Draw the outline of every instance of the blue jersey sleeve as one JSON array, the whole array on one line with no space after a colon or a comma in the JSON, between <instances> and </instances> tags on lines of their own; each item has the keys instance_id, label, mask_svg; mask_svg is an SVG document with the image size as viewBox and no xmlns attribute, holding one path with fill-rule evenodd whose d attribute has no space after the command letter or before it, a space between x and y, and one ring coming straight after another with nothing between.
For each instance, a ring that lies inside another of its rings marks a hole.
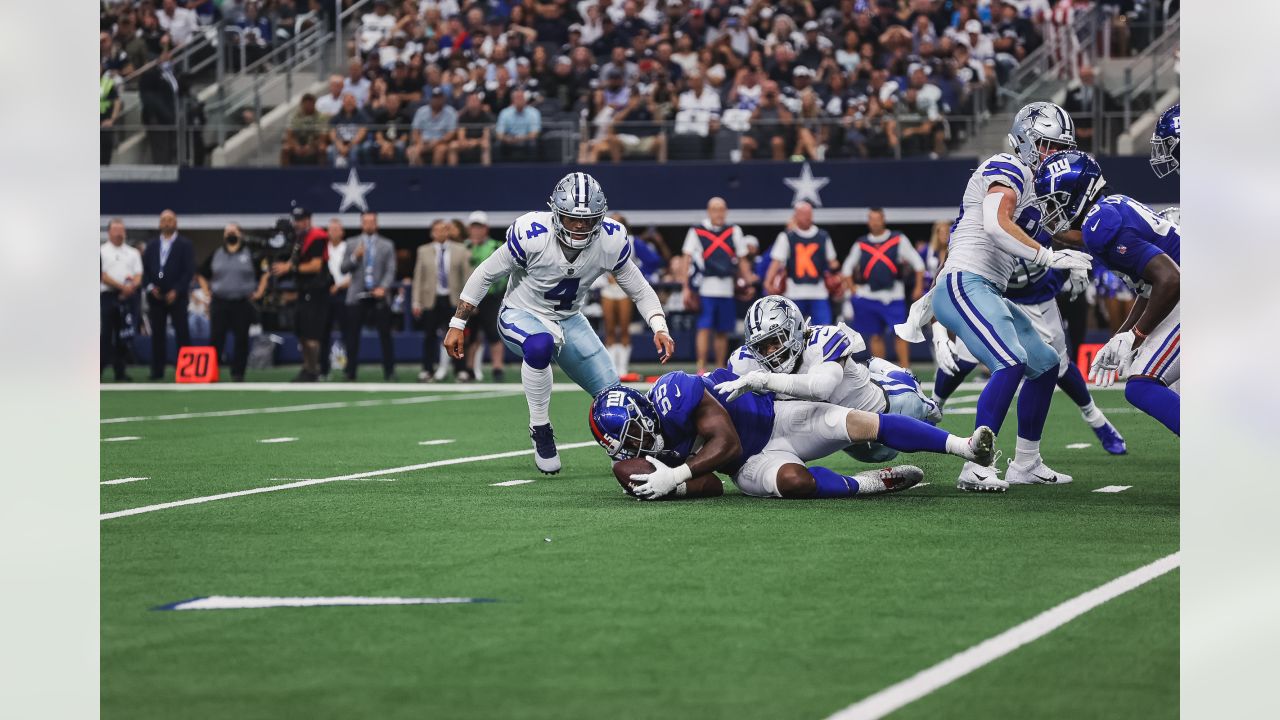
<instances>
[{"instance_id":1,"label":"blue jersey sleeve","mask_svg":"<svg viewBox=\"0 0 1280 720\"><path fill-rule=\"evenodd\" d=\"M1094 206L1086 216L1081 226L1083 242L1088 250L1106 266L1128 276L1135 281L1142 279L1142 274L1150 260L1164 251L1142 238L1136 233L1125 231L1126 219L1118 205L1104 202Z\"/></svg>"},{"instance_id":2,"label":"blue jersey sleeve","mask_svg":"<svg viewBox=\"0 0 1280 720\"><path fill-rule=\"evenodd\" d=\"M697 377L678 371L663 375L649 392L649 399L653 404L660 418L663 434L671 438L692 436L696 431L694 413L704 394L704 385Z\"/></svg>"}]
</instances>

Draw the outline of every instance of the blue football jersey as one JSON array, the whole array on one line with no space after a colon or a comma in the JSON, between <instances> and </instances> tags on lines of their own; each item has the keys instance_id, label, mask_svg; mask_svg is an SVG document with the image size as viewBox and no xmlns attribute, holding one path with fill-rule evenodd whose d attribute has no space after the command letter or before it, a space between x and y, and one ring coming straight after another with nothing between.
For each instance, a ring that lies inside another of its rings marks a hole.
<instances>
[{"instance_id":1,"label":"blue football jersey","mask_svg":"<svg viewBox=\"0 0 1280 720\"><path fill-rule=\"evenodd\" d=\"M662 376L649 391L648 396L659 416L665 449L660 457L667 462L683 462L699 448L694 413L705 393L710 393L728 412L739 437L743 454L717 470L730 474L736 472L745 460L761 452L769 440L773 429L774 399L772 394L747 393L732 402L725 402L725 395L715 391L715 385L739 377L726 369L718 369L711 373L700 377L680 371L671 372Z\"/></svg>"},{"instance_id":2,"label":"blue football jersey","mask_svg":"<svg viewBox=\"0 0 1280 720\"><path fill-rule=\"evenodd\" d=\"M1018 304L1034 305L1053 299L1061 290L1065 278L1062 272L1045 267L1032 264L1018 257L1004 294L1009 299ZM1046 247L1051 247L1052 237L1041 226L1041 210L1036 206L1031 206L1022 210L1016 221L1030 236Z\"/></svg>"},{"instance_id":3,"label":"blue football jersey","mask_svg":"<svg viewBox=\"0 0 1280 720\"><path fill-rule=\"evenodd\" d=\"M1127 196L1118 194L1105 197L1092 207L1086 215L1081 227L1084 243L1088 251L1104 265L1125 278L1134 286L1140 285L1146 265L1161 253L1167 255L1180 266L1180 240L1179 227L1141 203Z\"/></svg>"}]
</instances>

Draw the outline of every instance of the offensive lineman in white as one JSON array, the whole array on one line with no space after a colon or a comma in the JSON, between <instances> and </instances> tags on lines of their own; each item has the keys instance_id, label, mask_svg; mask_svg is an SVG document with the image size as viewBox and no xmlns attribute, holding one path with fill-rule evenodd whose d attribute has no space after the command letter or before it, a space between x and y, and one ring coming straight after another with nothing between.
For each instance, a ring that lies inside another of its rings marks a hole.
<instances>
[{"instance_id":1,"label":"offensive lineman in white","mask_svg":"<svg viewBox=\"0 0 1280 720\"><path fill-rule=\"evenodd\" d=\"M935 424L941 420L942 414L937 405L920 391L918 383L909 372L885 360L871 356L861 335L843 324L809 326L796 304L787 298L775 295L757 299L748 310L745 319L745 344L731 355L728 368L740 378L717 385L716 391L728 393L727 400L732 401L745 392L775 392L779 400L794 399L824 402L873 413L891 413L904 415ZM898 452L874 442L862 442L851 446L845 451L860 461L872 463L889 462Z\"/></svg>"},{"instance_id":2,"label":"offensive lineman in white","mask_svg":"<svg viewBox=\"0 0 1280 720\"><path fill-rule=\"evenodd\" d=\"M495 278L510 276L499 317L500 332L505 345L523 358L521 377L529 408L531 434L538 471L555 474L562 468L548 414L554 375L549 364L554 360L577 384L593 396L620 381L606 348L581 312L593 281L609 272L634 303L651 328L661 362L666 363L676 347L669 333L660 301L634 263L627 228L606 219L607 200L597 180L578 171L564 176L556 185L547 204L551 210L531 212L520 216L507 230L505 247L493 253L475 270L464 287L444 345L453 358L463 358L464 328Z\"/></svg>"}]
</instances>

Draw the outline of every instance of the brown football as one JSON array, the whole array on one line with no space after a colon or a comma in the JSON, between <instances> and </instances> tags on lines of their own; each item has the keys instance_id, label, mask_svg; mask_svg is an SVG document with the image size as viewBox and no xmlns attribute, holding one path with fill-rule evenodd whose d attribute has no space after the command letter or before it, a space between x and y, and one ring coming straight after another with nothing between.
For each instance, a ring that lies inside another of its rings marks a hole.
<instances>
[{"instance_id":1,"label":"brown football","mask_svg":"<svg viewBox=\"0 0 1280 720\"><path fill-rule=\"evenodd\" d=\"M653 471L653 467L646 458L634 458L616 462L612 467L615 478L628 495L633 495L631 488L638 484L630 480L630 476L634 474L647 474Z\"/></svg>"}]
</instances>

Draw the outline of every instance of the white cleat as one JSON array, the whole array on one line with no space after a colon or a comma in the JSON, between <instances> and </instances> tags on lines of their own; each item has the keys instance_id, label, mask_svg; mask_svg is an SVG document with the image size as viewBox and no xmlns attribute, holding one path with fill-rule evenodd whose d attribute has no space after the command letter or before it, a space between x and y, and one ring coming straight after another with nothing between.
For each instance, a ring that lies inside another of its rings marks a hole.
<instances>
[{"instance_id":1,"label":"white cleat","mask_svg":"<svg viewBox=\"0 0 1280 720\"><path fill-rule=\"evenodd\" d=\"M990 466L994 464L996 455L995 446L995 434L988 426L978 426L969 440L969 447L972 454L972 463L981 466Z\"/></svg>"},{"instance_id":2,"label":"white cleat","mask_svg":"<svg viewBox=\"0 0 1280 720\"><path fill-rule=\"evenodd\" d=\"M1016 463L1010 458L1006 475L1007 484L1030 484L1063 485L1073 482L1072 477L1053 470L1046 465L1042 459L1038 459L1032 466L1026 467Z\"/></svg>"},{"instance_id":3,"label":"white cleat","mask_svg":"<svg viewBox=\"0 0 1280 720\"><path fill-rule=\"evenodd\" d=\"M971 492L1005 492L1010 484L999 478L998 471L995 467L980 465L972 461L966 463L957 481L957 488L962 491Z\"/></svg>"},{"instance_id":4,"label":"white cleat","mask_svg":"<svg viewBox=\"0 0 1280 720\"><path fill-rule=\"evenodd\" d=\"M854 477L858 482L858 496L884 494L902 491L913 487L923 480L924 472L921 468L910 465L901 465L856 473Z\"/></svg>"}]
</instances>

